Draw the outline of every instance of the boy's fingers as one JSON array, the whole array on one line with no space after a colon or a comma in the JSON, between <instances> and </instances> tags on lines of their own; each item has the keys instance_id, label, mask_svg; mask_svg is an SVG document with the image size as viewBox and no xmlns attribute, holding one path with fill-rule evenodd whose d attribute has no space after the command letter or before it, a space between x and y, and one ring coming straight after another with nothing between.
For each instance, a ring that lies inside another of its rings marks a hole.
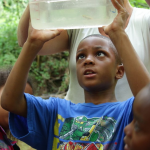
<instances>
[{"instance_id":1,"label":"boy's fingers","mask_svg":"<svg viewBox=\"0 0 150 150\"><path fill-rule=\"evenodd\" d=\"M52 33L53 33L54 36L55 34L58 35L63 31L65 30L63 29L57 29L55 30L48 30Z\"/></svg>"},{"instance_id":2,"label":"boy's fingers","mask_svg":"<svg viewBox=\"0 0 150 150\"><path fill-rule=\"evenodd\" d=\"M117 0L112 0L112 2L114 6L120 12L120 11L124 11L124 9L123 6L118 2L119 0L117 1ZM121 0L120 1L121 1Z\"/></svg>"},{"instance_id":3,"label":"boy's fingers","mask_svg":"<svg viewBox=\"0 0 150 150\"><path fill-rule=\"evenodd\" d=\"M60 31L60 32L65 30L63 29L52 29L48 31Z\"/></svg>"},{"instance_id":4,"label":"boy's fingers","mask_svg":"<svg viewBox=\"0 0 150 150\"><path fill-rule=\"evenodd\" d=\"M65 30L63 29L58 29L57 28L56 33L59 34L63 31Z\"/></svg>"},{"instance_id":5,"label":"boy's fingers","mask_svg":"<svg viewBox=\"0 0 150 150\"><path fill-rule=\"evenodd\" d=\"M119 4L123 7L124 7L124 0L118 0Z\"/></svg>"},{"instance_id":6,"label":"boy's fingers","mask_svg":"<svg viewBox=\"0 0 150 150\"><path fill-rule=\"evenodd\" d=\"M52 34L52 38L53 38L61 33L57 30L54 31L53 30L51 36Z\"/></svg>"},{"instance_id":7,"label":"boy's fingers","mask_svg":"<svg viewBox=\"0 0 150 150\"><path fill-rule=\"evenodd\" d=\"M63 29L56 29L61 32L65 30Z\"/></svg>"},{"instance_id":8,"label":"boy's fingers","mask_svg":"<svg viewBox=\"0 0 150 150\"><path fill-rule=\"evenodd\" d=\"M49 30L50 32L50 34L48 34L48 40L49 38L52 39L56 37L56 36L60 35L61 32L65 30L63 29L59 29L55 30Z\"/></svg>"}]
</instances>

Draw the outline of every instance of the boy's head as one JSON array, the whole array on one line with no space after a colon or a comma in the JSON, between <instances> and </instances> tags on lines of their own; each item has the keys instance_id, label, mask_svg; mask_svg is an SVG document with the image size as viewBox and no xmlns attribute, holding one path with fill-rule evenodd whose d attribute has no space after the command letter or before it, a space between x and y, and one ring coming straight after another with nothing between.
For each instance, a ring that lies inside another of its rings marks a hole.
<instances>
[{"instance_id":1,"label":"boy's head","mask_svg":"<svg viewBox=\"0 0 150 150\"><path fill-rule=\"evenodd\" d=\"M82 40L79 45L77 49L76 58L76 67L78 80L80 85L84 90L89 91L94 91L94 92L103 90L107 90L107 89L112 87L114 88L118 79L122 78L122 77L124 73L124 69L122 65L116 49L110 39L104 36L100 35L90 35Z\"/></svg>"},{"instance_id":2,"label":"boy's head","mask_svg":"<svg viewBox=\"0 0 150 150\"><path fill-rule=\"evenodd\" d=\"M7 130L9 129L8 122L8 113L9 115L8 111L4 110L1 106L1 98L2 92L4 88L4 86L11 71L12 67L8 67L4 68L0 68L0 126L1 126L5 129L3 130ZM30 78L28 78L25 90L26 93L33 94L32 84Z\"/></svg>"},{"instance_id":3,"label":"boy's head","mask_svg":"<svg viewBox=\"0 0 150 150\"><path fill-rule=\"evenodd\" d=\"M126 145L125 146L125 150L150 150L150 114L150 84L149 84L141 90L137 95L133 104L133 112L134 118L132 122L127 126L125 127L124 131L126 135L126 136L124 139Z\"/></svg>"}]
</instances>

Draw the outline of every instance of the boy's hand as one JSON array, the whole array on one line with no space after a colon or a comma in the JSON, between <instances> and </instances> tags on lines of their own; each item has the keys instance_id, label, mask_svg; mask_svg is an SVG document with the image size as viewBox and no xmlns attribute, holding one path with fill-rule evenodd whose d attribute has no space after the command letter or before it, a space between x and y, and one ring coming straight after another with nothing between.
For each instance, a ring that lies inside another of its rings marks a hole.
<instances>
[{"instance_id":1,"label":"boy's hand","mask_svg":"<svg viewBox=\"0 0 150 150\"><path fill-rule=\"evenodd\" d=\"M54 38L59 35L60 35L60 34L63 30L64 29L49 30L37 30L32 27L31 22L30 23L28 33L28 37L27 41L32 44L39 46L43 46L44 43Z\"/></svg>"},{"instance_id":2,"label":"boy's hand","mask_svg":"<svg viewBox=\"0 0 150 150\"><path fill-rule=\"evenodd\" d=\"M128 16L128 13L124 7L124 0L111 0L114 6L118 11L118 13L114 20L113 21L110 25L104 27L104 32L108 35L117 31L124 31L126 22L128 18L129 14Z\"/></svg>"}]
</instances>

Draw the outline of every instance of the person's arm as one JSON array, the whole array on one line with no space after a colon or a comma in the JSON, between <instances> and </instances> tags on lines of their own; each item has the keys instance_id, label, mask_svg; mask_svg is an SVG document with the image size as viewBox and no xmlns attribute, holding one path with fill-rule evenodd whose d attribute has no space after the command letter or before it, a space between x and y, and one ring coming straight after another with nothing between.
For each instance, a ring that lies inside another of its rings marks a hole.
<instances>
[{"instance_id":1,"label":"person's arm","mask_svg":"<svg viewBox=\"0 0 150 150\"><path fill-rule=\"evenodd\" d=\"M8 111L9 111L15 114L26 117L27 113L27 104L24 95L24 91L26 84L29 70L32 63L35 57L42 47L46 41L50 41L49 40L54 38L60 34L61 30L55 30L51 31L45 30L42 31L36 30L33 29L30 33L30 34L27 40L24 45L22 50L8 78L3 91L1 98L1 106Z\"/></svg>"},{"instance_id":2,"label":"person's arm","mask_svg":"<svg viewBox=\"0 0 150 150\"><path fill-rule=\"evenodd\" d=\"M28 30L29 24L30 14L29 10L29 6L28 4L19 22L17 33L18 41L19 46L22 47L26 41L28 36Z\"/></svg>"},{"instance_id":3,"label":"person's arm","mask_svg":"<svg viewBox=\"0 0 150 150\"><path fill-rule=\"evenodd\" d=\"M61 34L52 40L45 43L41 50L40 50L38 54L41 55L49 55L60 52L65 51L69 49L69 38L68 34L66 30L64 30ZM23 14L19 22L17 34L18 38L18 42L19 46L21 46L22 47L26 41L28 36L28 30L30 21L28 20L30 20L30 16L29 5L28 5Z\"/></svg>"},{"instance_id":4,"label":"person's arm","mask_svg":"<svg viewBox=\"0 0 150 150\"><path fill-rule=\"evenodd\" d=\"M104 28L106 35L107 33L114 44L120 56L123 63L128 81L131 89L134 96L136 96L139 91L150 82L150 76L144 65L136 53L127 35L124 30L125 22L126 24L126 19L128 18L128 14L126 10L124 9L123 5L123 1L119 0L115 1L116 0L112 0L113 4L118 11L118 15L117 16L114 20L113 23L108 26Z\"/></svg>"}]
</instances>

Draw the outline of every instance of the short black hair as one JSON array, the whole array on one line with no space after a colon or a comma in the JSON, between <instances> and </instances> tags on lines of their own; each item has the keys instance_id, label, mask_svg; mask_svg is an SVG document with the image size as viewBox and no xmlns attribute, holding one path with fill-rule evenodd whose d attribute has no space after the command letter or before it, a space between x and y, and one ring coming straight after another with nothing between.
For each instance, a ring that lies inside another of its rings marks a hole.
<instances>
[{"instance_id":1,"label":"short black hair","mask_svg":"<svg viewBox=\"0 0 150 150\"><path fill-rule=\"evenodd\" d=\"M110 46L111 49L112 47L113 52L114 52L117 64L122 64L121 60L116 49L116 48L112 42L110 38L107 37L100 34L91 34L93 35L89 35L82 39L79 44L84 40L90 37L98 37L107 41Z\"/></svg>"},{"instance_id":2,"label":"short black hair","mask_svg":"<svg viewBox=\"0 0 150 150\"><path fill-rule=\"evenodd\" d=\"M12 69L12 66L4 66L0 68L0 88L4 86L10 73ZM30 86L32 88L33 88L31 79L32 78L28 77L27 82Z\"/></svg>"}]
</instances>

